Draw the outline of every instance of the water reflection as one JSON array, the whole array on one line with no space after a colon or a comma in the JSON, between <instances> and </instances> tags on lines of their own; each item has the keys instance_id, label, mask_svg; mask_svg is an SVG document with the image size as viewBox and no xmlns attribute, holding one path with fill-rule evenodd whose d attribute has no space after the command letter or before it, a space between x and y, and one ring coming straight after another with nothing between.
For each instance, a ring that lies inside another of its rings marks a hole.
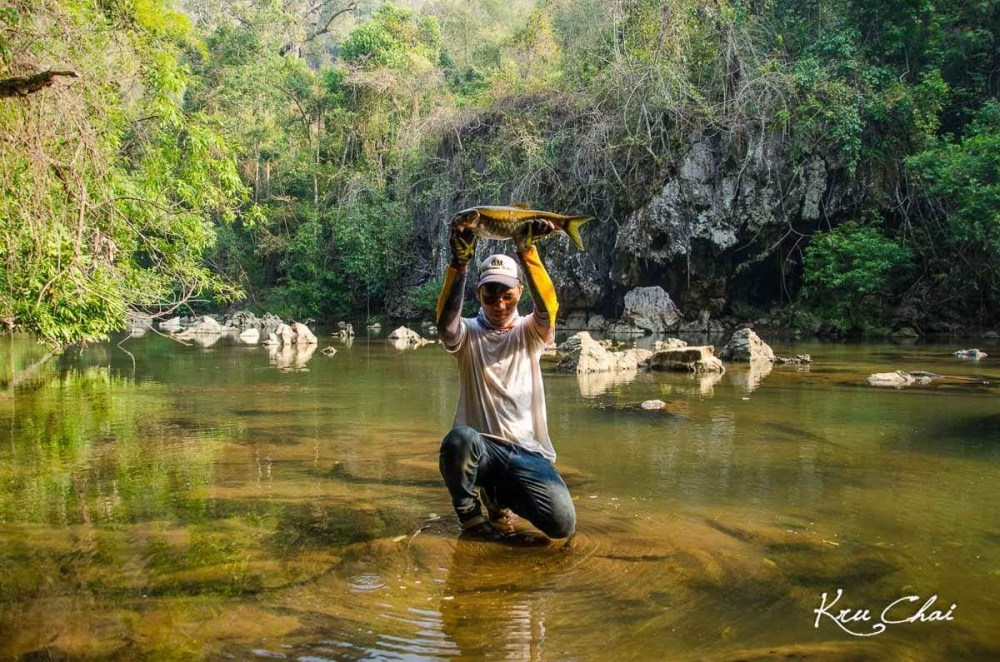
<instances>
[{"instance_id":1,"label":"water reflection","mask_svg":"<svg viewBox=\"0 0 1000 662\"><path fill-rule=\"evenodd\" d=\"M636 370L622 371L583 373L575 375L581 396L585 398L595 398L615 388L624 386L634 381L638 375Z\"/></svg>"},{"instance_id":2,"label":"water reflection","mask_svg":"<svg viewBox=\"0 0 1000 662\"><path fill-rule=\"evenodd\" d=\"M285 344L278 346L274 345L268 346L268 353L269 363L275 367L279 372L305 372L309 370L307 365L317 348L318 344L299 345Z\"/></svg>"},{"instance_id":3,"label":"water reflection","mask_svg":"<svg viewBox=\"0 0 1000 662\"><path fill-rule=\"evenodd\" d=\"M742 366L730 368L730 379L733 385L740 391L749 394L756 390L760 385L764 378L771 374L774 366L772 362L768 360L761 361L752 361L747 365L745 371Z\"/></svg>"}]
</instances>

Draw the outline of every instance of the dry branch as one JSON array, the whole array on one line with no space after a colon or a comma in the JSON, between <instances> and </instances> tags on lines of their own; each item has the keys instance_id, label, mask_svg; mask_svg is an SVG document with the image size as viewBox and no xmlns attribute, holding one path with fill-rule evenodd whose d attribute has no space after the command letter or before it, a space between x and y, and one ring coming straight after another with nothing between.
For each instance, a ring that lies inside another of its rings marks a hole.
<instances>
[{"instance_id":1,"label":"dry branch","mask_svg":"<svg viewBox=\"0 0 1000 662\"><path fill-rule=\"evenodd\" d=\"M70 70L66 71L48 70L28 76L0 79L0 98L19 96L23 97L38 91L53 84L56 77L61 76L79 78L80 73Z\"/></svg>"}]
</instances>

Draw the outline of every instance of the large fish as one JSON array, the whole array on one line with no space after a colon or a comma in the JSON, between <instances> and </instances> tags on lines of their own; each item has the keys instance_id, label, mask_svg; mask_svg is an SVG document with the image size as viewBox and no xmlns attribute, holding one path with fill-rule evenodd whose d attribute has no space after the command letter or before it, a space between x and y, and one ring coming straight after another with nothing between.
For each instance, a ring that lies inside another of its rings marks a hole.
<instances>
[{"instance_id":1,"label":"large fish","mask_svg":"<svg viewBox=\"0 0 1000 662\"><path fill-rule=\"evenodd\" d=\"M580 250L585 250L579 234L579 226L595 218L591 216L570 216L530 209L525 206L479 206L460 211L452 217L452 227L458 230L471 229L478 237L498 239L511 239L520 235L527 224L539 219L552 222L558 230L568 235L573 242Z\"/></svg>"}]
</instances>

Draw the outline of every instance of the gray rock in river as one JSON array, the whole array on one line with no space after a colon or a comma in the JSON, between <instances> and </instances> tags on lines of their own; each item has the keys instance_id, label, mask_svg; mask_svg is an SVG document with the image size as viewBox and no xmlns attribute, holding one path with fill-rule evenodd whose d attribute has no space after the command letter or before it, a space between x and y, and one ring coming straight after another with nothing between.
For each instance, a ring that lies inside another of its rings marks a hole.
<instances>
[{"instance_id":1,"label":"gray rock in river","mask_svg":"<svg viewBox=\"0 0 1000 662\"><path fill-rule=\"evenodd\" d=\"M775 357L773 350L750 329L745 328L734 332L728 343L719 353L719 357L724 360L734 362L774 361Z\"/></svg>"}]
</instances>

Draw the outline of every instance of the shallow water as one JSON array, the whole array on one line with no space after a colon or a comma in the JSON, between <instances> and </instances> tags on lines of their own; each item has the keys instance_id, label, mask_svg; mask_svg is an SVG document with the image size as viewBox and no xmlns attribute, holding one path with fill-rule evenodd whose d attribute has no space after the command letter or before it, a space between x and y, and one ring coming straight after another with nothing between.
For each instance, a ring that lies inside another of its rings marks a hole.
<instances>
[{"instance_id":1,"label":"shallow water","mask_svg":"<svg viewBox=\"0 0 1000 662\"><path fill-rule=\"evenodd\" d=\"M39 654L97 658L430 659L455 657L528 660L656 659L996 659L1000 654L1000 499L1000 347L978 346L992 356L974 363L949 356L960 345L772 344L779 355L811 353L816 361L808 368L776 367L767 375L732 366L721 379L654 373L628 378L547 375L550 431L578 508L579 533L571 543L503 545L461 541L436 464L437 445L449 426L456 397L451 361L438 346L400 352L379 338L358 337L350 347L321 334L337 355L238 346L225 339L211 347L184 346L155 335L102 346L52 359L30 379L0 395L0 658ZM871 633L884 607L903 596L920 596L888 612L893 621L912 615L933 595L943 621L892 624L878 636L854 637L814 611L840 589L845 593L835 609L869 610L870 620L844 624L857 633ZM896 369L925 370L968 379L934 387L878 391L863 384L866 374ZM45 352L17 338L0 343L0 381L7 382ZM653 397L668 402L666 412L638 412L627 406Z\"/></svg>"}]
</instances>

